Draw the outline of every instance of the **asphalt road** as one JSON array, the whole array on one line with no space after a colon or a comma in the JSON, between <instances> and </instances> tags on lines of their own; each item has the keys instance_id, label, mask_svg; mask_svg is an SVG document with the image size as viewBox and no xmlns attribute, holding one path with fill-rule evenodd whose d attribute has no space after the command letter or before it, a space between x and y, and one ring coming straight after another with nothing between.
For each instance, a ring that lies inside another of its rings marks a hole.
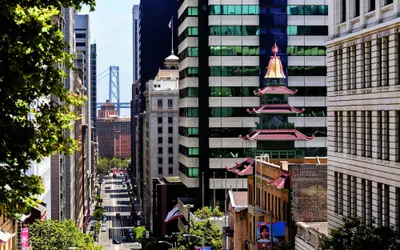
<instances>
[{"instance_id":1,"label":"asphalt road","mask_svg":"<svg viewBox=\"0 0 400 250\"><path fill-rule=\"evenodd\" d=\"M102 186L101 197L103 200L103 205L105 213L107 217L107 228L106 232L101 232L100 237L100 244L103 246L104 250L129 249L137 245L130 241L130 236L134 228L130 214L131 210L131 206L126 186L122 186L122 182L124 179L124 175L117 174L116 178L112 178L112 175L104 177ZM113 238L121 242L121 244L113 244ZM120 214L120 218L115 217L117 213ZM124 237L126 240L122 241Z\"/></svg>"}]
</instances>

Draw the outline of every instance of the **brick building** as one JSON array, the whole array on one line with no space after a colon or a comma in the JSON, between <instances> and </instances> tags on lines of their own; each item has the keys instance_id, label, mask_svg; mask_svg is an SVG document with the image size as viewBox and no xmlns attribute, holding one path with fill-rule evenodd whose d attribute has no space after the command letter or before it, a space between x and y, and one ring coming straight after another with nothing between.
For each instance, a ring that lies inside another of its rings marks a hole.
<instances>
[{"instance_id":1,"label":"brick building","mask_svg":"<svg viewBox=\"0 0 400 250\"><path fill-rule=\"evenodd\" d=\"M125 158L131 156L131 133L130 129L131 127L130 118L119 117L118 112L115 108L115 105L111 103L107 99L106 103L102 104L100 110L98 111L97 128L98 134L97 132L99 147L99 157L118 157Z\"/></svg>"}]
</instances>

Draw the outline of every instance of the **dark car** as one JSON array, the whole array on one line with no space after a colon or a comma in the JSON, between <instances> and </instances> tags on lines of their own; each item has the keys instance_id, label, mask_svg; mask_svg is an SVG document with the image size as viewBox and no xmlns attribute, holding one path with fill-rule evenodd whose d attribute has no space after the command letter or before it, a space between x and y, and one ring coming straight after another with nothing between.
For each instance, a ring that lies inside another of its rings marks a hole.
<instances>
[{"instance_id":1,"label":"dark car","mask_svg":"<svg viewBox=\"0 0 400 250\"><path fill-rule=\"evenodd\" d=\"M120 244L122 243L118 240L117 239L113 239L112 243L113 241L113 244Z\"/></svg>"}]
</instances>

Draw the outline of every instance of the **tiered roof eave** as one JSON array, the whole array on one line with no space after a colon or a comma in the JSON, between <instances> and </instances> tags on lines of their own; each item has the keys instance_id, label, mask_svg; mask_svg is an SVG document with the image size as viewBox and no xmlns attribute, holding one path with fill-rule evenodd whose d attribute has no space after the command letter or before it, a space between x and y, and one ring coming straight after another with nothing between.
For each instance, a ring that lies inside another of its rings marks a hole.
<instances>
[{"instance_id":1,"label":"tiered roof eave","mask_svg":"<svg viewBox=\"0 0 400 250\"><path fill-rule=\"evenodd\" d=\"M288 104L263 104L256 108L250 109L252 110L248 109L246 111L251 114L300 114L304 112L305 110L304 108L300 110L295 108L292 106Z\"/></svg>"},{"instance_id":2,"label":"tiered roof eave","mask_svg":"<svg viewBox=\"0 0 400 250\"><path fill-rule=\"evenodd\" d=\"M265 95L295 95L298 91L297 89L293 91L287 87L282 85L283 86L268 86L262 89L258 89L258 91L254 91L253 93L258 96Z\"/></svg>"},{"instance_id":3,"label":"tiered roof eave","mask_svg":"<svg viewBox=\"0 0 400 250\"><path fill-rule=\"evenodd\" d=\"M239 137L244 140L259 141L306 141L314 139L314 135L310 137L307 136L295 129L262 129L258 130L254 130L250 133L244 136L240 135Z\"/></svg>"}]
</instances>

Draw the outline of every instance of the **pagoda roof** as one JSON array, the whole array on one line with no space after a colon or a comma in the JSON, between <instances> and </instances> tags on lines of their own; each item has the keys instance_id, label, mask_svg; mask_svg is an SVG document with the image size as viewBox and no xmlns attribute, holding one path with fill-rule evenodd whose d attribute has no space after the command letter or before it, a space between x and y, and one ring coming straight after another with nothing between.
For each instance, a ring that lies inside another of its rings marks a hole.
<instances>
[{"instance_id":1,"label":"pagoda roof","mask_svg":"<svg viewBox=\"0 0 400 250\"><path fill-rule=\"evenodd\" d=\"M314 136L310 137L305 136L305 135L295 129L264 129L260 130L255 130L245 136L241 136L241 134L239 137L245 140L266 141L304 141L311 140L315 137Z\"/></svg>"},{"instance_id":2,"label":"pagoda roof","mask_svg":"<svg viewBox=\"0 0 400 250\"><path fill-rule=\"evenodd\" d=\"M293 91L285 86L268 86L264 88L261 90L260 88L258 91L254 91L254 94L257 95L275 94L276 95L280 94L287 95L292 95L296 94L298 90Z\"/></svg>"},{"instance_id":3,"label":"pagoda roof","mask_svg":"<svg viewBox=\"0 0 400 250\"><path fill-rule=\"evenodd\" d=\"M253 110L247 109L246 111L251 114L266 114L264 113L273 114L299 114L304 112L304 108L300 110L297 109L288 104L263 104L256 108L251 109Z\"/></svg>"},{"instance_id":4,"label":"pagoda roof","mask_svg":"<svg viewBox=\"0 0 400 250\"><path fill-rule=\"evenodd\" d=\"M246 160L240 163L237 163L236 161L236 165L232 167L225 166L226 169L231 172L235 173L240 176L251 175L253 174L253 167L255 162L253 158L247 158Z\"/></svg>"}]
</instances>

